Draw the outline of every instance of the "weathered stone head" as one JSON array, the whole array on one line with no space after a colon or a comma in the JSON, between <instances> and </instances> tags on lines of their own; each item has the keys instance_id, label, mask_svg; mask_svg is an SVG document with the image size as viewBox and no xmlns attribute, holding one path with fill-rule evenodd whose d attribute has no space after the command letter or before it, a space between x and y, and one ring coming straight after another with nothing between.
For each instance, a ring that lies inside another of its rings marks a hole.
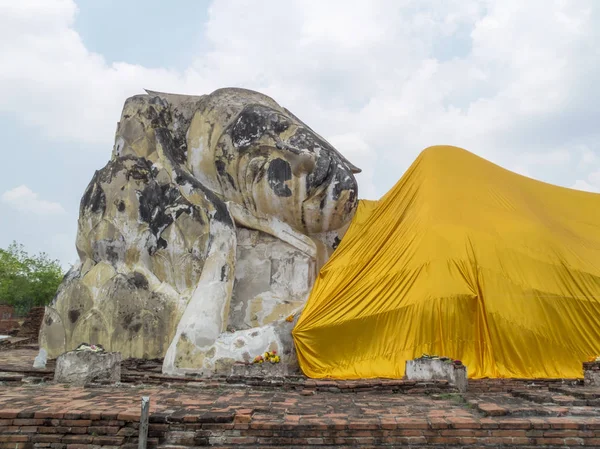
<instances>
[{"instance_id":1,"label":"weathered stone head","mask_svg":"<svg viewBox=\"0 0 600 449\"><path fill-rule=\"evenodd\" d=\"M303 234L314 234L338 229L349 221L357 205L357 186L353 173L361 172L327 142L292 114L265 95L242 89L221 89L204 98L200 107L192 119L188 134L188 166L193 175L225 200L238 203L249 211L276 217Z\"/></svg>"},{"instance_id":2,"label":"weathered stone head","mask_svg":"<svg viewBox=\"0 0 600 449\"><path fill-rule=\"evenodd\" d=\"M80 263L67 275L53 304L47 310L40 341L52 357L77 346L81 341L103 344L108 350L121 351L124 357L165 357L165 372L210 371L248 359L253 353L289 345L289 329L279 320L305 300L317 270L330 253L332 240L324 236L341 231L351 220L357 205L357 185L353 174L359 171L327 142L287 110L262 94L242 89L220 89L209 95L196 97L150 92L127 99L116 134L112 160L95 174L82 199L77 240ZM226 332L233 322L237 332ZM247 232L257 233L250 241ZM260 276L267 278L258 286Z\"/></svg>"}]
</instances>

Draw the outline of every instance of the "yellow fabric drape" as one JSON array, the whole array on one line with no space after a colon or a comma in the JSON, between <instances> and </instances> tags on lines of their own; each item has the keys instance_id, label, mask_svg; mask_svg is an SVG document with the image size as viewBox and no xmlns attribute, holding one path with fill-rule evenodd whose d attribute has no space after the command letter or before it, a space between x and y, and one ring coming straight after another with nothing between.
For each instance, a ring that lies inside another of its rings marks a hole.
<instances>
[{"instance_id":1,"label":"yellow fabric drape","mask_svg":"<svg viewBox=\"0 0 600 449\"><path fill-rule=\"evenodd\" d=\"M391 190L379 201L362 201L343 241L320 273L305 308L293 332L300 365L306 375L317 378L402 378L406 361L427 353L463 360L471 377L569 378L582 376L582 362L600 353L600 195L558 187L520 176L456 147L440 146L426 149Z\"/></svg>"}]
</instances>

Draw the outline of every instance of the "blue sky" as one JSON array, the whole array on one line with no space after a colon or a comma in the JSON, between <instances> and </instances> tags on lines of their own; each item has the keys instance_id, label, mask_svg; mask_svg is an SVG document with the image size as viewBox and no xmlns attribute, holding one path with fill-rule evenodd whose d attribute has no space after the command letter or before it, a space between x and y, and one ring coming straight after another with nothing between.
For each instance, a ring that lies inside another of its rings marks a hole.
<instances>
[{"instance_id":1,"label":"blue sky","mask_svg":"<svg viewBox=\"0 0 600 449\"><path fill-rule=\"evenodd\" d=\"M358 177L361 198L376 198L388 191L423 148L436 144L456 144L524 175L568 187L600 192L600 89L596 84L600 74L600 4L592 0L555 1L433 0L382 0L363 2L291 0L285 2L233 0L163 2L158 0L144 1L0 0L0 132L2 136L2 175L0 179L0 248L17 239L31 252L45 251L66 265L76 262L75 239L79 200L94 171L102 167L110 157L114 131L124 99L146 88L199 95L223 86L240 86L263 91L300 116L364 171Z\"/></svg>"}]
</instances>

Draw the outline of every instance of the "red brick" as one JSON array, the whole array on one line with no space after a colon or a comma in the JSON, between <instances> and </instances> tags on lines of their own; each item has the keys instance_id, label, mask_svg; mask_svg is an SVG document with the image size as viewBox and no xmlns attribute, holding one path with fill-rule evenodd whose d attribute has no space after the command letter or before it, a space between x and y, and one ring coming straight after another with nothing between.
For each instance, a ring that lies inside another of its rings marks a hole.
<instances>
[{"instance_id":1,"label":"red brick","mask_svg":"<svg viewBox=\"0 0 600 449\"><path fill-rule=\"evenodd\" d=\"M32 442L51 443L59 443L64 435L50 434L45 434L39 435L40 434L32 436Z\"/></svg>"},{"instance_id":2,"label":"red brick","mask_svg":"<svg viewBox=\"0 0 600 449\"><path fill-rule=\"evenodd\" d=\"M107 436L99 436L93 438L93 444L102 445L115 446L119 446L123 444L124 439L123 437Z\"/></svg>"},{"instance_id":3,"label":"red brick","mask_svg":"<svg viewBox=\"0 0 600 449\"><path fill-rule=\"evenodd\" d=\"M140 412L122 412L117 415L117 419L119 420L128 421L139 421L140 419Z\"/></svg>"},{"instance_id":4,"label":"red brick","mask_svg":"<svg viewBox=\"0 0 600 449\"><path fill-rule=\"evenodd\" d=\"M28 435L4 435L0 434L0 442L28 442L30 438Z\"/></svg>"},{"instance_id":5,"label":"red brick","mask_svg":"<svg viewBox=\"0 0 600 449\"><path fill-rule=\"evenodd\" d=\"M244 445L252 445L256 443L257 439L256 437L251 437L245 436L243 437L230 437L226 438L226 440L227 444ZM278 443L281 444L290 444L288 443ZM275 442L271 442L272 445Z\"/></svg>"},{"instance_id":6,"label":"red brick","mask_svg":"<svg viewBox=\"0 0 600 449\"><path fill-rule=\"evenodd\" d=\"M422 419L407 418L401 417L396 418L398 429L423 429L425 430L429 428L429 424L426 420ZM352 429L355 423L349 422L349 429Z\"/></svg>"},{"instance_id":7,"label":"red brick","mask_svg":"<svg viewBox=\"0 0 600 449\"><path fill-rule=\"evenodd\" d=\"M523 419L504 419L498 421L499 429L531 429L532 424L529 420Z\"/></svg>"},{"instance_id":8,"label":"red brick","mask_svg":"<svg viewBox=\"0 0 600 449\"><path fill-rule=\"evenodd\" d=\"M3 427L12 425L12 419L0 419L0 427Z\"/></svg>"},{"instance_id":9,"label":"red brick","mask_svg":"<svg viewBox=\"0 0 600 449\"><path fill-rule=\"evenodd\" d=\"M20 432L23 433L37 433L38 426L21 426L20 428Z\"/></svg>"},{"instance_id":10,"label":"red brick","mask_svg":"<svg viewBox=\"0 0 600 449\"><path fill-rule=\"evenodd\" d=\"M543 437L557 437L561 438L572 437L581 437L584 432L585 431L581 431L572 429L559 429L555 430L547 430L543 431ZM587 436L593 436L593 432L589 432Z\"/></svg>"},{"instance_id":11,"label":"red brick","mask_svg":"<svg viewBox=\"0 0 600 449\"><path fill-rule=\"evenodd\" d=\"M114 426L121 427L125 425L125 421L114 419L116 420L108 420L104 425L110 426Z\"/></svg>"},{"instance_id":12,"label":"red brick","mask_svg":"<svg viewBox=\"0 0 600 449\"><path fill-rule=\"evenodd\" d=\"M535 444L538 445L560 445L560 446L564 445L564 440L561 438L535 438Z\"/></svg>"},{"instance_id":13,"label":"red brick","mask_svg":"<svg viewBox=\"0 0 600 449\"><path fill-rule=\"evenodd\" d=\"M64 415L64 414L60 412L46 411L39 411L34 413L34 418L39 419L49 419L47 418L56 419L62 419Z\"/></svg>"},{"instance_id":14,"label":"red brick","mask_svg":"<svg viewBox=\"0 0 600 449\"><path fill-rule=\"evenodd\" d=\"M568 419L554 418L548 418L547 421L551 426L551 428L556 429L577 429L581 426L580 425L579 423Z\"/></svg>"},{"instance_id":15,"label":"red brick","mask_svg":"<svg viewBox=\"0 0 600 449\"><path fill-rule=\"evenodd\" d=\"M199 415L185 415L183 418L183 422L188 423L193 423L198 422Z\"/></svg>"},{"instance_id":16,"label":"red brick","mask_svg":"<svg viewBox=\"0 0 600 449\"><path fill-rule=\"evenodd\" d=\"M117 434L119 436L129 437L137 434L136 430L131 428L132 427L124 427L118 431ZM169 425L167 424L166 424L167 426Z\"/></svg>"},{"instance_id":17,"label":"red brick","mask_svg":"<svg viewBox=\"0 0 600 449\"><path fill-rule=\"evenodd\" d=\"M60 421L60 425L62 426L69 427L89 427L91 424L91 420L78 419L74 420L67 420L65 419Z\"/></svg>"},{"instance_id":18,"label":"red brick","mask_svg":"<svg viewBox=\"0 0 600 449\"><path fill-rule=\"evenodd\" d=\"M535 443L535 439L523 437L517 437L515 438L511 438L510 440L510 444L513 445L532 445Z\"/></svg>"},{"instance_id":19,"label":"red brick","mask_svg":"<svg viewBox=\"0 0 600 449\"><path fill-rule=\"evenodd\" d=\"M473 418L453 417L448 417L447 420L451 425L452 428L461 429L476 429L481 427L481 423Z\"/></svg>"},{"instance_id":20,"label":"red brick","mask_svg":"<svg viewBox=\"0 0 600 449\"><path fill-rule=\"evenodd\" d=\"M247 423L251 422L252 418L252 414L250 413L239 413L242 411L238 410L235 415L234 418L234 422L237 423Z\"/></svg>"},{"instance_id":21,"label":"red brick","mask_svg":"<svg viewBox=\"0 0 600 449\"><path fill-rule=\"evenodd\" d=\"M430 428L435 429L446 429L450 427L450 425L445 419L441 418L429 418L429 422Z\"/></svg>"},{"instance_id":22,"label":"red brick","mask_svg":"<svg viewBox=\"0 0 600 449\"><path fill-rule=\"evenodd\" d=\"M87 434L87 428L85 427L56 427L56 433L71 434Z\"/></svg>"},{"instance_id":23,"label":"red brick","mask_svg":"<svg viewBox=\"0 0 600 449\"><path fill-rule=\"evenodd\" d=\"M88 434L107 435L114 435L118 433L120 428L119 427L109 426L93 426L88 427Z\"/></svg>"},{"instance_id":24,"label":"red brick","mask_svg":"<svg viewBox=\"0 0 600 449\"><path fill-rule=\"evenodd\" d=\"M44 424L44 420L42 419L14 419L13 421L13 425L22 426L27 426L40 425Z\"/></svg>"},{"instance_id":25,"label":"red brick","mask_svg":"<svg viewBox=\"0 0 600 449\"><path fill-rule=\"evenodd\" d=\"M428 444L437 444L452 445L456 445L460 443L460 439L456 437L430 437L426 439Z\"/></svg>"},{"instance_id":26,"label":"red brick","mask_svg":"<svg viewBox=\"0 0 600 449\"><path fill-rule=\"evenodd\" d=\"M64 435L61 441L64 443L91 443L94 437L90 435Z\"/></svg>"},{"instance_id":27,"label":"red brick","mask_svg":"<svg viewBox=\"0 0 600 449\"><path fill-rule=\"evenodd\" d=\"M505 429L503 430L491 430L490 432L490 436L497 437L525 437L528 435L526 430L520 429Z\"/></svg>"},{"instance_id":28,"label":"red brick","mask_svg":"<svg viewBox=\"0 0 600 449\"><path fill-rule=\"evenodd\" d=\"M479 420L479 423L482 429L496 429L499 427L496 419L488 418L483 418Z\"/></svg>"},{"instance_id":29,"label":"red brick","mask_svg":"<svg viewBox=\"0 0 600 449\"><path fill-rule=\"evenodd\" d=\"M5 419L12 419L17 418L18 415L21 411L21 409L2 409L4 410L0 410L0 418Z\"/></svg>"},{"instance_id":30,"label":"red brick","mask_svg":"<svg viewBox=\"0 0 600 449\"><path fill-rule=\"evenodd\" d=\"M492 403L482 403L477 406L479 410L480 410L487 415L492 416L502 416L507 414L507 409L501 407L496 404Z\"/></svg>"},{"instance_id":31,"label":"red brick","mask_svg":"<svg viewBox=\"0 0 600 449\"><path fill-rule=\"evenodd\" d=\"M450 436L469 437L474 436L476 435L476 431L471 429L449 429L445 430L441 430L440 433L441 436Z\"/></svg>"}]
</instances>

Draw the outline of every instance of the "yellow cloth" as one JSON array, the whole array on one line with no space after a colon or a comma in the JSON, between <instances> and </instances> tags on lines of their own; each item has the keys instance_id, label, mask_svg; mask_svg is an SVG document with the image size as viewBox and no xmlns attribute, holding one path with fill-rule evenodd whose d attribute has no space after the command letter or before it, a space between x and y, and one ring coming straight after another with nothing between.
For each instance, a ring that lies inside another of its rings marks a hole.
<instances>
[{"instance_id":1,"label":"yellow cloth","mask_svg":"<svg viewBox=\"0 0 600 449\"><path fill-rule=\"evenodd\" d=\"M398 378L404 375L405 361L428 353L463 360L470 377L570 378L582 376L582 362L600 352L600 195L558 187L520 176L456 147L441 146L426 148L394 187L378 202L362 202L342 243L320 273L305 308L293 332L301 369L312 378Z\"/></svg>"}]
</instances>

